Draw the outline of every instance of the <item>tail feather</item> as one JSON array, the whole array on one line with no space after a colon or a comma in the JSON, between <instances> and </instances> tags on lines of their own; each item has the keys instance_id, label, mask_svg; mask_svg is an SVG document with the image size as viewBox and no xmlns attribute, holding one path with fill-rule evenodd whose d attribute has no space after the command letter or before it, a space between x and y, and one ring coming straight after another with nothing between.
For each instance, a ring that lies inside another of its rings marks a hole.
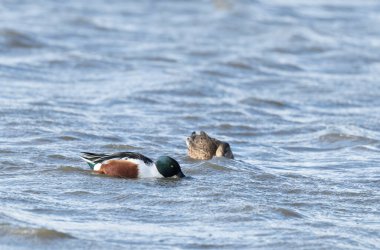
<instances>
[{"instance_id":1,"label":"tail feather","mask_svg":"<svg viewBox=\"0 0 380 250\"><path fill-rule=\"evenodd\" d=\"M86 152L82 152L82 154L81 158L85 161L86 161L89 166L93 169L96 164L102 161L102 157L107 156L104 154L97 154Z\"/></svg>"}]
</instances>

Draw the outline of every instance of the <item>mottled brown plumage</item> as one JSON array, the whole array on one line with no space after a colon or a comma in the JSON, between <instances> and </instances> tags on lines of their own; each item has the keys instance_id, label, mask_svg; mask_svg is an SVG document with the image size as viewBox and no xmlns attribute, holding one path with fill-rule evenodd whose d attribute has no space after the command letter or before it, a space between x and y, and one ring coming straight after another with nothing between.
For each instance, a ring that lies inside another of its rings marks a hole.
<instances>
[{"instance_id":1,"label":"mottled brown plumage","mask_svg":"<svg viewBox=\"0 0 380 250\"><path fill-rule=\"evenodd\" d=\"M203 131L201 131L200 134L193 132L190 137L187 138L186 141L188 149L188 153L189 157L196 159L208 160L215 156L220 157L224 157L232 159L234 158L230 145L226 142L221 141L211 137Z\"/></svg>"}]
</instances>

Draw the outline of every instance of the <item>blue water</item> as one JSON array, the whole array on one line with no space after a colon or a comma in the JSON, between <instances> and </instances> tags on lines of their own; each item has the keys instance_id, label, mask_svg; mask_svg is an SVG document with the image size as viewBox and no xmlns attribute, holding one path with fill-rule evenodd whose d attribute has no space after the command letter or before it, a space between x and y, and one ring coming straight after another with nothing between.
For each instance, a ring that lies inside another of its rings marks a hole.
<instances>
[{"instance_id":1,"label":"blue water","mask_svg":"<svg viewBox=\"0 0 380 250\"><path fill-rule=\"evenodd\" d=\"M380 3L376 1L342 1L336 0L296 1L274 0L260 1L226 0L204 1L42 1L5 0L0 2L0 249L251 249L380 249L380 28ZM188 178L179 180L159 179L120 179L95 175L79 157L81 151L113 153L120 151L140 152L154 159L165 153L177 159ZM204 130L212 136L230 142L236 160L216 158L209 161L193 160L187 157L185 139L193 130Z\"/></svg>"}]
</instances>

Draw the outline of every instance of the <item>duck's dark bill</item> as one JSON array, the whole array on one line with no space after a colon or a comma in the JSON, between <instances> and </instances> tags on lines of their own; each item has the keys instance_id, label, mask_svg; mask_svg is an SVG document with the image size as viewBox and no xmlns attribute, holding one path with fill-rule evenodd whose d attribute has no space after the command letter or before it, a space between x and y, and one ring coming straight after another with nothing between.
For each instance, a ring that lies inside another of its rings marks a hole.
<instances>
[{"instance_id":1,"label":"duck's dark bill","mask_svg":"<svg viewBox=\"0 0 380 250\"><path fill-rule=\"evenodd\" d=\"M179 178L181 178L186 177L181 170L176 176Z\"/></svg>"}]
</instances>

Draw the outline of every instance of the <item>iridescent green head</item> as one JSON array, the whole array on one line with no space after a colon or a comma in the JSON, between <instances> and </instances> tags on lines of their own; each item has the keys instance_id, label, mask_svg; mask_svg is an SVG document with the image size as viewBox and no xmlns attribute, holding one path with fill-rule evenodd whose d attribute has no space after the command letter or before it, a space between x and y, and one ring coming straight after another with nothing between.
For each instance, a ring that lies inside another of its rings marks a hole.
<instances>
[{"instance_id":1,"label":"iridescent green head","mask_svg":"<svg viewBox=\"0 0 380 250\"><path fill-rule=\"evenodd\" d=\"M169 177L176 176L179 178L185 177L185 176L181 170L180 166L178 162L172 158L167 156L160 156L156 162L156 166L160 174L164 176L165 177Z\"/></svg>"}]
</instances>

